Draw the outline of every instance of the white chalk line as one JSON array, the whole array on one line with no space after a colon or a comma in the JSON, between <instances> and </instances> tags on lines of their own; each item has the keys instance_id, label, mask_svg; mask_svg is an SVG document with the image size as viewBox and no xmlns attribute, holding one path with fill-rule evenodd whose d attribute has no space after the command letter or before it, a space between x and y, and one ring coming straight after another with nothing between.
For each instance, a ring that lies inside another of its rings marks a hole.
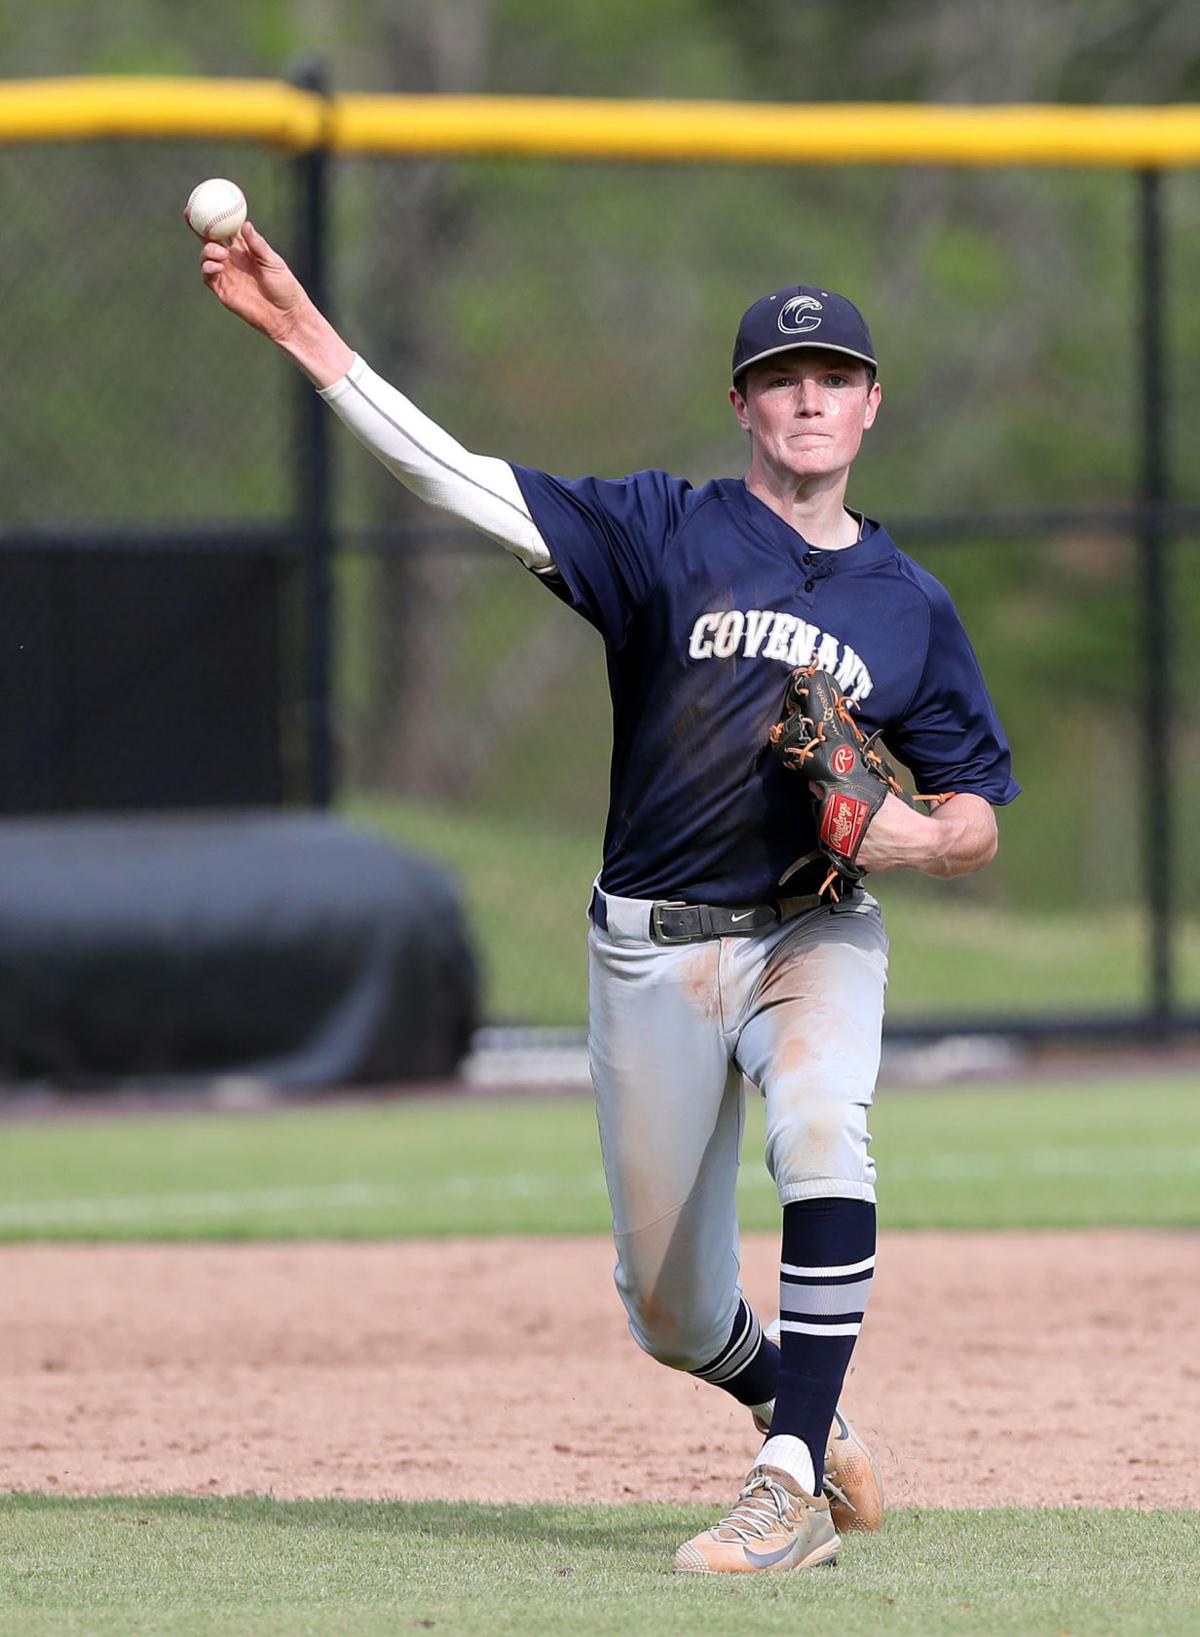
<instances>
[{"instance_id":1,"label":"white chalk line","mask_svg":"<svg viewBox=\"0 0 1200 1637\"><path fill-rule=\"evenodd\" d=\"M188 1193L15 1202L0 1206L0 1229L96 1225L152 1219L233 1217L248 1213L303 1213L325 1211L367 1210L392 1205L411 1207L421 1200L532 1200L605 1193L599 1169L588 1176L552 1173L516 1173L481 1177L465 1174L385 1185L361 1182L268 1189L220 1190ZM895 1183L1004 1181L1017 1185L1032 1178L1154 1176L1186 1175L1200 1171L1200 1146L1134 1149L1122 1152L1043 1149L1004 1159L978 1155L944 1156L882 1164L881 1179ZM751 1194L774 1194L774 1184L765 1172L755 1169L747 1156L740 1179L741 1191Z\"/></svg>"},{"instance_id":2,"label":"white chalk line","mask_svg":"<svg viewBox=\"0 0 1200 1637\"><path fill-rule=\"evenodd\" d=\"M208 1192L21 1202L0 1206L0 1228L47 1226L62 1223L110 1222L183 1216L227 1217L249 1212L284 1213L376 1207L391 1204L410 1204L419 1199L532 1199L582 1191L604 1192L600 1176L581 1182L577 1177L510 1173L500 1177L453 1176L419 1183L388 1184L353 1183L274 1189L216 1190Z\"/></svg>"}]
</instances>

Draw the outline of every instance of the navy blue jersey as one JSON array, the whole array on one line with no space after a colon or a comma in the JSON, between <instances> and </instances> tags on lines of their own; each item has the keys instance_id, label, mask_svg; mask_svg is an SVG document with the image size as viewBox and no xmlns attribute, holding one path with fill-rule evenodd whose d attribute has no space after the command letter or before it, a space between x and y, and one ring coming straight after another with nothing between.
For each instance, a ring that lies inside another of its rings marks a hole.
<instances>
[{"instance_id":1,"label":"navy blue jersey","mask_svg":"<svg viewBox=\"0 0 1200 1637\"><path fill-rule=\"evenodd\" d=\"M817 842L804 785L767 750L768 729L778 719L788 673L815 659L858 704L863 731L884 730L884 742L912 771L922 792L972 792L999 806L1017 796L1006 740L951 598L938 581L900 551L879 524L866 521L859 543L838 551L817 551L737 480L716 480L699 487L655 470L617 480L566 480L515 465L518 484L557 567L546 583L599 630L606 644L615 733L601 886L617 895L733 905L775 898L780 876ZM826 871L818 865L789 879L788 893L811 891Z\"/></svg>"}]
</instances>

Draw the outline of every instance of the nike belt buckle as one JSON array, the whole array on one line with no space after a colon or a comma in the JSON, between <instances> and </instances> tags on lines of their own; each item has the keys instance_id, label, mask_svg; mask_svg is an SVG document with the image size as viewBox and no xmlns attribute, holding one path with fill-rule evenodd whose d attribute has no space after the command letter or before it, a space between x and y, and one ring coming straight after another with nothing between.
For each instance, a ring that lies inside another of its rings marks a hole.
<instances>
[{"instance_id":1,"label":"nike belt buckle","mask_svg":"<svg viewBox=\"0 0 1200 1637\"><path fill-rule=\"evenodd\" d=\"M661 945L678 945L698 941L706 935L697 926L697 930L673 933L664 929L662 921L662 911L696 910L696 906L690 905L682 901L656 901L651 905L650 920L650 934L653 941Z\"/></svg>"}]
</instances>

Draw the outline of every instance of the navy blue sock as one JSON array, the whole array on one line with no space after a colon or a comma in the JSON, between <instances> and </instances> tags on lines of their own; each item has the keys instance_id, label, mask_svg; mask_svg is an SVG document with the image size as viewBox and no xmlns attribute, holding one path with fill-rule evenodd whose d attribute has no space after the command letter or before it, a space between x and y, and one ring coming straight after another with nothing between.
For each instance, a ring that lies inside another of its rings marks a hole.
<instances>
[{"instance_id":1,"label":"navy blue sock","mask_svg":"<svg viewBox=\"0 0 1200 1637\"><path fill-rule=\"evenodd\" d=\"M866 1306L874 1270L876 1234L875 1204L846 1198L819 1198L795 1202L784 1206L781 1266L781 1357L771 1436L789 1434L804 1440L812 1456L819 1494L828 1434Z\"/></svg>"},{"instance_id":2,"label":"navy blue sock","mask_svg":"<svg viewBox=\"0 0 1200 1637\"><path fill-rule=\"evenodd\" d=\"M764 1336L758 1318L742 1297L726 1344L713 1360L690 1373L727 1391L741 1403L751 1407L766 1404L775 1397L778 1374L779 1350Z\"/></svg>"}]
</instances>

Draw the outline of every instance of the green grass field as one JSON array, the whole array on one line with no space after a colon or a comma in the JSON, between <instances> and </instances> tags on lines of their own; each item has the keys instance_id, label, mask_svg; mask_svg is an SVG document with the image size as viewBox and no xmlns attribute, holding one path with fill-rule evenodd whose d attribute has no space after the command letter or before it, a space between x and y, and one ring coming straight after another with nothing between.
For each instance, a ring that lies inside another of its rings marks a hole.
<instances>
[{"instance_id":1,"label":"green grass field","mask_svg":"<svg viewBox=\"0 0 1200 1637\"><path fill-rule=\"evenodd\" d=\"M0 1147L0 1239L189 1239L434 1236L451 1234L607 1232L608 1221L592 1107L587 1097L503 1099L449 1096L273 1111L178 1114L9 1124ZM993 1089L883 1092L871 1118L884 1221L889 1228L1133 1225L1186 1226L1200 1224L1200 1083L1190 1077L1149 1077L1067 1085L1047 1083ZM744 1227L775 1227L779 1208L762 1160L762 1103L750 1098L741 1185Z\"/></svg>"},{"instance_id":2,"label":"green grass field","mask_svg":"<svg viewBox=\"0 0 1200 1637\"><path fill-rule=\"evenodd\" d=\"M1044 1634L1193 1633L1199 1597L1195 1512L895 1510L881 1536L851 1538L832 1572L692 1581L669 1573L674 1545L712 1519L707 1511L669 1505L566 1507L163 1498L74 1500L37 1495L0 1497L0 1632L40 1637L56 1634L273 1634L277 1637L429 1631L472 1634L706 1634L824 1629L843 1634ZM333 1237L606 1231L593 1115L588 1100L453 1098L266 1110L8 1123L0 1150L0 1232L7 1241ZM1196 1226L1200 1216L1200 1082L1183 1076L883 1094L873 1119L887 1227ZM775 1226L779 1212L760 1160L761 1116L755 1099L748 1124L742 1219L747 1227Z\"/></svg>"},{"instance_id":3,"label":"green grass field","mask_svg":"<svg viewBox=\"0 0 1200 1637\"><path fill-rule=\"evenodd\" d=\"M879 887L894 952L887 1006L892 1017L977 1013L1132 1010L1144 1001L1146 963L1144 932L1139 913L1110 905L1042 913L1026 905L1006 910L951 899L942 883L919 883L902 891L886 880ZM586 1006L585 910L591 881L599 862L599 839L481 812L389 798L359 798L348 804L350 816L446 864L459 879L484 963L489 1017L538 1024L581 1024ZM1200 1002L1200 920L1183 920L1178 938L1179 994Z\"/></svg>"},{"instance_id":4,"label":"green grass field","mask_svg":"<svg viewBox=\"0 0 1200 1637\"><path fill-rule=\"evenodd\" d=\"M18 1634L243 1634L382 1634L426 1629L467 1637L570 1632L575 1637L654 1632L669 1637L719 1637L734 1631L867 1633L986 1634L1185 1634L1196 1630L1195 1514L1076 1510L960 1512L936 1510L896 1512L880 1536L852 1538L835 1568L796 1575L703 1579L674 1576L668 1568L675 1544L712 1520L705 1512L680 1506L494 1507L467 1504L281 1503L269 1500L114 1499L79 1502L23 1495L0 1502L5 1545L0 1581L0 1630Z\"/></svg>"}]
</instances>

